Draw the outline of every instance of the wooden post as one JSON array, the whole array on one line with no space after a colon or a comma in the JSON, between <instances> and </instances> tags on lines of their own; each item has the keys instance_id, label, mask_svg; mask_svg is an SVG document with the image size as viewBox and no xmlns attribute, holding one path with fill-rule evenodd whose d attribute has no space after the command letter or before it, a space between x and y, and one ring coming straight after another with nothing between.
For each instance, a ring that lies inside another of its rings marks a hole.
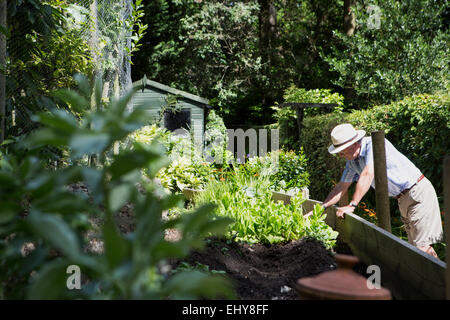
<instances>
[{"instance_id":1,"label":"wooden post","mask_svg":"<svg viewBox=\"0 0 450 320\"><path fill-rule=\"evenodd\" d=\"M446 299L450 301L450 156L447 155L444 159L443 163L443 167L444 201L444 221L445 225L444 225L446 244Z\"/></svg>"},{"instance_id":2,"label":"wooden post","mask_svg":"<svg viewBox=\"0 0 450 320\"><path fill-rule=\"evenodd\" d=\"M298 136L298 140L300 144L301 137L302 125L304 114L304 108L299 107L301 106L296 106L297 123L297 127L298 131L297 130Z\"/></svg>"},{"instance_id":3,"label":"wooden post","mask_svg":"<svg viewBox=\"0 0 450 320\"><path fill-rule=\"evenodd\" d=\"M5 73L0 72L0 144L4 141L5 137L6 123L5 119L6 113L6 60L6 35L0 32L0 66L5 67ZM7 29L7 0L0 0L0 25L6 29Z\"/></svg>"},{"instance_id":4,"label":"wooden post","mask_svg":"<svg viewBox=\"0 0 450 320\"><path fill-rule=\"evenodd\" d=\"M372 140L374 164L376 203L376 210L378 217L378 226L391 233L391 225L389 207L388 185L387 180L386 154L385 149L385 140L383 131L376 131L371 133Z\"/></svg>"},{"instance_id":5,"label":"wooden post","mask_svg":"<svg viewBox=\"0 0 450 320\"><path fill-rule=\"evenodd\" d=\"M278 105L278 107L295 107L297 118L297 131L299 142L300 143L302 128L302 124L304 116L304 108L311 107L317 107L321 108L325 107L328 108L332 108L338 106L338 104L318 103L305 103L289 102L288 102Z\"/></svg>"}]
</instances>

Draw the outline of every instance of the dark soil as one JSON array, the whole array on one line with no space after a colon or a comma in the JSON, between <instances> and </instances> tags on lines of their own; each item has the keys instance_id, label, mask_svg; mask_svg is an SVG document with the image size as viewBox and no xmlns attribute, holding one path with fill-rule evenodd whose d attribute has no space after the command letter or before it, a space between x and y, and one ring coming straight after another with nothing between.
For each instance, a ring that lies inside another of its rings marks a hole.
<instances>
[{"instance_id":1,"label":"dark soil","mask_svg":"<svg viewBox=\"0 0 450 320\"><path fill-rule=\"evenodd\" d=\"M235 284L237 299L252 300L288 300L297 299L297 294L294 288L296 280L300 278L316 275L322 272L336 269L336 263L331 253L318 242L312 239L302 239L284 244L268 245L256 244L252 245L217 239L209 239L204 249L200 252L193 252L184 261L195 267L198 263L209 266L209 270L225 271Z\"/></svg>"},{"instance_id":2,"label":"dark soil","mask_svg":"<svg viewBox=\"0 0 450 320\"><path fill-rule=\"evenodd\" d=\"M209 270L225 271L228 276L234 283L237 299L246 300L290 300L297 299L295 288L296 280L305 277L313 276L323 272L332 270L336 268L336 262L332 253L324 248L321 243L313 239L303 239L283 244L270 245L237 243L223 239L212 238L206 240L206 247L201 251L192 252L184 261L195 267L198 263L208 266ZM86 250L98 254L103 254L103 242L100 235L100 228L102 221L98 219L91 219L93 228L87 235L88 245ZM131 232L135 229L135 224L132 207L126 204L115 217L120 232L124 234ZM181 237L177 229L169 229L164 233L167 241L176 241ZM337 253L352 254L347 245L339 240L334 250ZM352 269L363 276L367 276L365 272L367 267L360 262ZM76 191L87 192L84 186L75 185L71 187ZM181 261L174 261L171 268L176 268ZM167 220L167 212L164 212L162 218Z\"/></svg>"}]
</instances>

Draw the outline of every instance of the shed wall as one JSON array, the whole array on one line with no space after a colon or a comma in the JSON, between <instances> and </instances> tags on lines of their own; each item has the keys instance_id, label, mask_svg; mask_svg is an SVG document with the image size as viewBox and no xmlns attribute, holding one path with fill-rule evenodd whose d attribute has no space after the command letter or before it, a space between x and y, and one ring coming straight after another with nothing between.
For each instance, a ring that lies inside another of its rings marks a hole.
<instances>
[{"instance_id":1,"label":"shed wall","mask_svg":"<svg viewBox=\"0 0 450 320\"><path fill-rule=\"evenodd\" d=\"M166 97L168 93L158 89L147 86L144 91L140 90L134 95L133 106L135 108L143 108L147 111L152 123L156 122L159 117L160 112L162 108L166 103ZM186 108L191 110L191 126L194 130L195 140L203 142L204 118L204 108L197 102L193 101L180 97L182 98L178 98L178 102L184 110Z\"/></svg>"}]
</instances>

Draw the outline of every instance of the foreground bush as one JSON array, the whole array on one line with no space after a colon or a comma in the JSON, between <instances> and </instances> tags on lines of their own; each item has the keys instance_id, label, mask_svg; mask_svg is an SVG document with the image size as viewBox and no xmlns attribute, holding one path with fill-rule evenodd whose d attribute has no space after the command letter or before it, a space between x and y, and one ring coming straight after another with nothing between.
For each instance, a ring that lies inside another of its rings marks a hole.
<instances>
[{"instance_id":1,"label":"foreground bush","mask_svg":"<svg viewBox=\"0 0 450 320\"><path fill-rule=\"evenodd\" d=\"M125 110L132 97L132 91L120 99L103 106L101 99L102 85L98 81L92 88L84 77L78 77L79 92L62 90L57 96L76 110L90 110L91 97L95 97L96 111L86 112L80 122L71 113L61 110L40 114L37 118L43 127L27 138L23 143L12 146L0 156L0 299L65 299L74 298L97 299L189 299L202 297L234 297L230 282L221 276L195 272L181 272L171 276L165 270L168 258L181 258L187 255L192 248L201 249L205 234L221 234L229 223L230 219L218 218L211 220L212 205L205 205L181 217L166 222L161 219L162 211L182 205L181 197L174 195L163 197L156 195L155 185L143 183L141 172L144 168L152 179L160 168L168 163L162 147L156 144L146 145L135 143L131 149L125 149L110 158L107 154L117 142L121 141L146 122L146 115L139 109L129 113ZM71 164L84 157L96 157L91 166L75 165L64 168L48 169L45 165L46 159L41 157L41 148L48 145L68 150ZM88 219L94 215L102 219L102 238L105 253L98 255L85 251L87 245L84 233L90 226ZM126 235L120 234L113 216L126 204L131 204L136 221L136 230ZM70 281L70 271L73 266L79 267L84 280L79 290L69 290L68 285L77 284ZM181 231L182 239L176 242L167 242L164 237L165 229L176 227ZM82 182L88 187L89 195L70 191L70 186Z\"/></svg>"}]
</instances>

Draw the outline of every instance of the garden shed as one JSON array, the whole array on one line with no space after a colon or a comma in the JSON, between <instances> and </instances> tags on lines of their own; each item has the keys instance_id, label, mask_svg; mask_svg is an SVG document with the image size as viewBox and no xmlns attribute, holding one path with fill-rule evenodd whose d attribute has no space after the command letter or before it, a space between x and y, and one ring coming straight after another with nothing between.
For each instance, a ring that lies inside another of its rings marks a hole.
<instances>
[{"instance_id":1,"label":"garden shed","mask_svg":"<svg viewBox=\"0 0 450 320\"><path fill-rule=\"evenodd\" d=\"M160 124L170 131L182 128L189 129L193 129L194 134L196 141L203 141L207 111L211 108L208 103L207 99L182 91L148 79L145 77L133 83L133 89L138 89L133 100L133 108L146 108L151 118L156 122L160 121Z\"/></svg>"}]
</instances>

